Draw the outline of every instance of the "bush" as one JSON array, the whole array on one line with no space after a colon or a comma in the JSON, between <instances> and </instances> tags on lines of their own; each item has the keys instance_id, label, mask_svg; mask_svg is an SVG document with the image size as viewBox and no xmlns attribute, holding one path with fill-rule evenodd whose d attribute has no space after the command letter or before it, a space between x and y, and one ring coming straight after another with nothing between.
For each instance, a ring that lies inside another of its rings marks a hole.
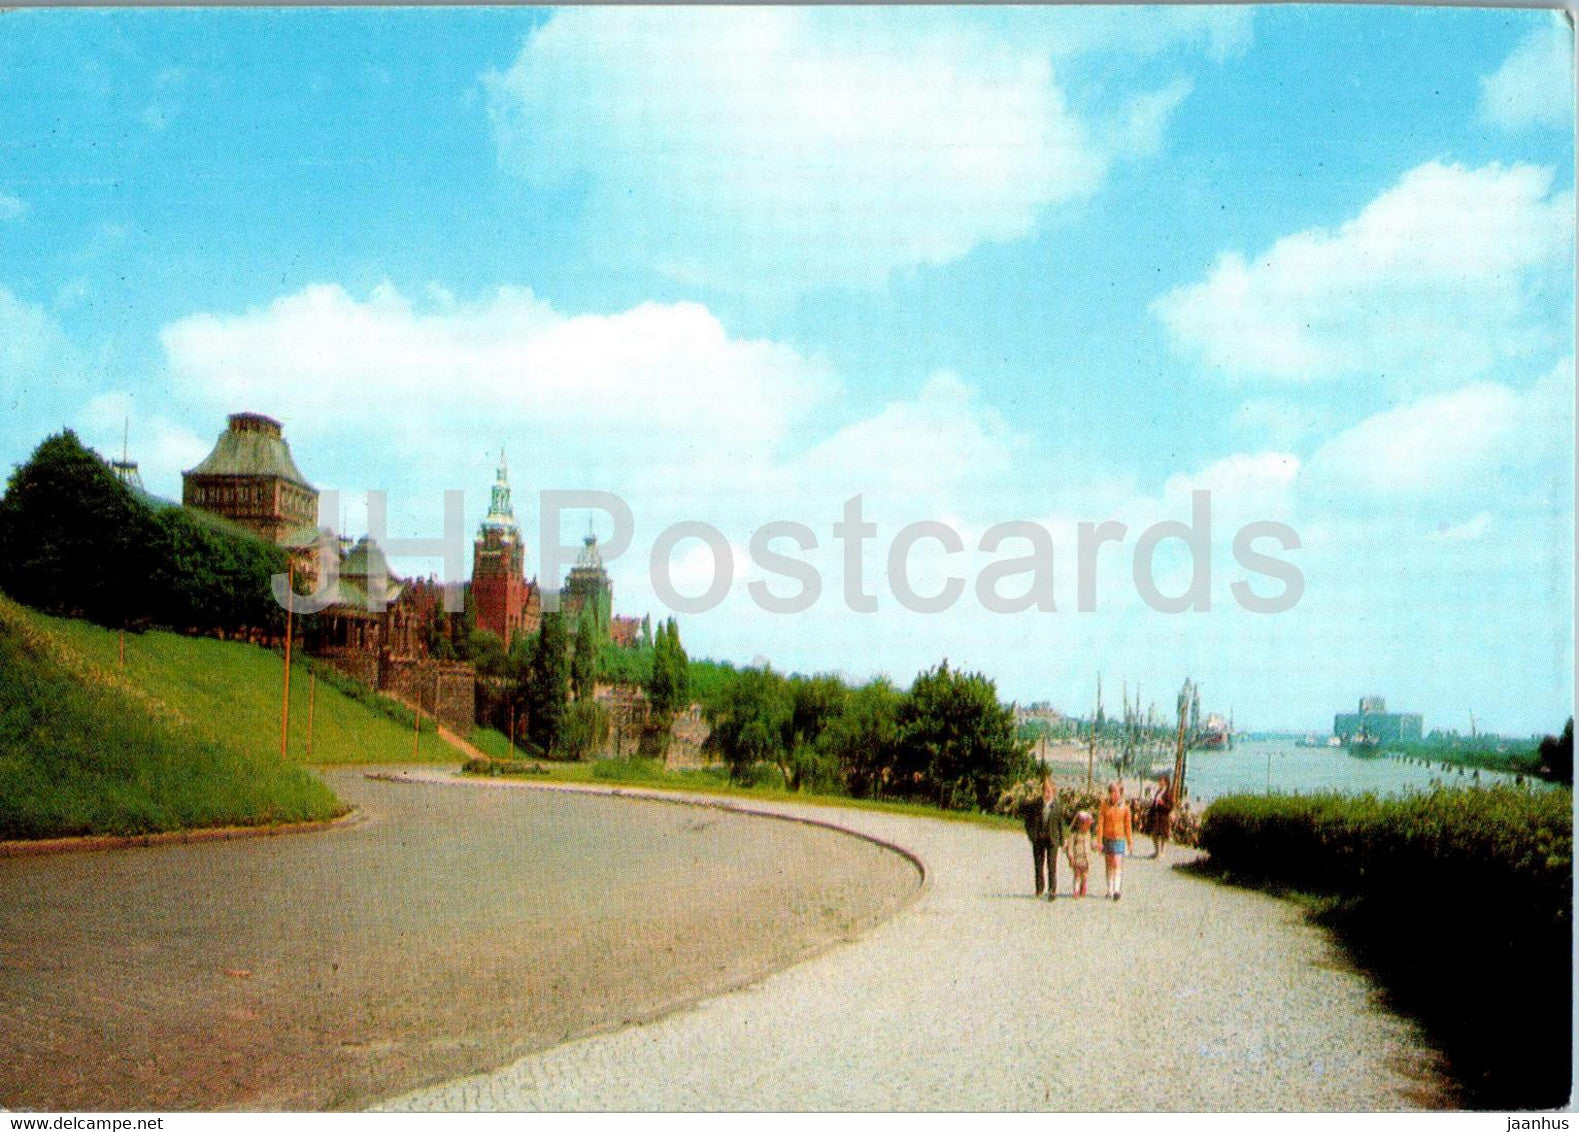
<instances>
[{"instance_id":1,"label":"bush","mask_svg":"<svg viewBox=\"0 0 1579 1132\"><path fill-rule=\"evenodd\" d=\"M271 576L287 571L283 550L220 518L181 507L156 505L126 488L101 458L87 449L70 430L46 439L12 476L0 505L0 586L18 601L50 613L85 618L109 627L158 624L183 632L281 631L284 614L272 597Z\"/></svg>"},{"instance_id":2,"label":"bush","mask_svg":"<svg viewBox=\"0 0 1579 1132\"><path fill-rule=\"evenodd\" d=\"M670 781L662 763L653 759L637 758L600 760L592 765L592 778L597 781L629 783L665 783Z\"/></svg>"},{"instance_id":3,"label":"bush","mask_svg":"<svg viewBox=\"0 0 1579 1132\"><path fill-rule=\"evenodd\" d=\"M537 763L524 760L476 757L465 760L462 767L463 773L493 777L504 776L547 776L551 774L549 769Z\"/></svg>"},{"instance_id":4,"label":"bush","mask_svg":"<svg viewBox=\"0 0 1579 1132\"><path fill-rule=\"evenodd\" d=\"M1326 921L1407 1009L1442 1042L1475 1108L1543 1108L1567 1104L1571 1070L1572 796L1569 790L1526 792L1509 786L1482 790L1441 790L1386 799L1373 796L1231 796L1214 801L1205 815L1200 836L1212 867L1234 880L1328 897ZM1518 1040L1510 1040L1509 980L1534 979L1539 993L1519 994Z\"/></svg>"},{"instance_id":5,"label":"bush","mask_svg":"<svg viewBox=\"0 0 1579 1132\"><path fill-rule=\"evenodd\" d=\"M567 708L561 734L562 749L565 757L574 760L582 760L590 757L602 748L609 740L611 724L609 711L594 700L588 698L575 700Z\"/></svg>"}]
</instances>

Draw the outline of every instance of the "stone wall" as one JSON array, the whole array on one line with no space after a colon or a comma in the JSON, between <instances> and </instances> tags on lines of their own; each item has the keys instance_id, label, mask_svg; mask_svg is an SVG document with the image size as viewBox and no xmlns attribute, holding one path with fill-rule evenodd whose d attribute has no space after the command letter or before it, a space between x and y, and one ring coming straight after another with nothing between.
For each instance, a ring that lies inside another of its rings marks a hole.
<instances>
[{"instance_id":1,"label":"stone wall","mask_svg":"<svg viewBox=\"0 0 1579 1132\"><path fill-rule=\"evenodd\" d=\"M357 650L333 648L319 650L313 654L315 658L320 660L342 673L374 689L378 688L379 665L377 656L371 653Z\"/></svg>"},{"instance_id":2,"label":"stone wall","mask_svg":"<svg viewBox=\"0 0 1579 1132\"><path fill-rule=\"evenodd\" d=\"M464 737L468 735L474 725L476 705L476 676L471 665L461 662L414 658L380 658L377 688L421 709Z\"/></svg>"},{"instance_id":3,"label":"stone wall","mask_svg":"<svg viewBox=\"0 0 1579 1132\"><path fill-rule=\"evenodd\" d=\"M351 649L324 649L315 654L317 658L344 674L376 690L421 708L425 714L435 715L443 725L466 737L473 729L476 709L476 677L472 666L463 662L441 661L425 658L394 658Z\"/></svg>"},{"instance_id":4,"label":"stone wall","mask_svg":"<svg viewBox=\"0 0 1579 1132\"><path fill-rule=\"evenodd\" d=\"M650 716L650 710L644 690L639 685L598 683L594 685L593 699L608 711L610 719L609 739L604 751L599 753L604 757L635 757L639 751L641 737Z\"/></svg>"},{"instance_id":5,"label":"stone wall","mask_svg":"<svg viewBox=\"0 0 1579 1132\"><path fill-rule=\"evenodd\" d=\"M671 734L666 756L666 767L673 768L697 767L706 765L711 761L702 748L710 734L710 728L703 716L701 705L693 703L687 710L677 714L671 725Z\"/></svg>"}]
</instances>

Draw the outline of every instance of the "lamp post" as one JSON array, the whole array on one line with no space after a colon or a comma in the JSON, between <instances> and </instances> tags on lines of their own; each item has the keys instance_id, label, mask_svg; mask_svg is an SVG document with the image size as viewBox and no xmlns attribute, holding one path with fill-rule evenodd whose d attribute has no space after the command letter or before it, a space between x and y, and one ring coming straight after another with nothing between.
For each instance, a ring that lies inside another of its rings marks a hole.
<instances>
[{"instance_id":1,"label":"lamp post","mask_svg":"<svg viewBox=\"0 0 1579 1132\"><path fill-rule=\"evenodd\" d=\"M294 560L288 560L288 578L286 608L287 613L284 650L284 674L282 699L280 752L282 761L287 758L290 699L291 651L293 628Z\"/></svg>"}]
</instances>

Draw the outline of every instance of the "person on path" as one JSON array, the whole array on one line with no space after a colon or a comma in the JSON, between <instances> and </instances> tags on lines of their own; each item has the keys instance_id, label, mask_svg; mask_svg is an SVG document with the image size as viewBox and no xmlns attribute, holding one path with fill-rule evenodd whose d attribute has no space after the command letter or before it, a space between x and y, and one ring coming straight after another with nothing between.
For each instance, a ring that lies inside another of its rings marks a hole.
<instances>
[{"instance_id":1,"label":"person on path","mask_svg":"<svg viewBox=\"0 0 1579 1132\"><path fill-rule=\"evenodd\" d=\"M1122 863L1132 836L1132 821L1131 812L1123 797L1122 787L1117 781L1108 786L1108 797L1100 807L1098 821L1104 859L1107 885L1107 897L1114 900L1121 899Z\"/></svg>"},{"instance_id":2,"label":"person on path","mask_svg":"<svg viewBox=\"0 0 1579 1132\"><path fill-rule=\"evenodd\" d=\"M1075 815L1072 827L1064 844L1064 850L1073 874L1072 890L1074 896L1083 897L1087 895L1090 860L1090 852L1093 846L1093 819L1089 812L1082 810Z\"/></svg>"},{"instance_id":3,"label":"person on path","mask_svg":"<svg viewBox=\"0 0 1579 1132\"><path fill-rule=\"evenodd\" d=\"M1173 816L1175 801L1169 774L1164 773L1159 778L1156 791L1152 798L1148 820L1148 831L1152 839L1154 859L1161 859L1172 833Z\"/></svg>"},{"instance_id":4,"label":"person on path","mask_svg":"<svg viewBox=\"0 0 1579 1132\"><path fill-rule=\"evenodd\" d=\"M1027 800L1021 810L1024 827L1032 846L1035 894L1038 898L1046 891L1049 899L1056 898L1057 880L1057 855L1065 835L1065 824L1055 785L1050 776L1043 775L1041 797Z\"/></svg>"}]
</instances>

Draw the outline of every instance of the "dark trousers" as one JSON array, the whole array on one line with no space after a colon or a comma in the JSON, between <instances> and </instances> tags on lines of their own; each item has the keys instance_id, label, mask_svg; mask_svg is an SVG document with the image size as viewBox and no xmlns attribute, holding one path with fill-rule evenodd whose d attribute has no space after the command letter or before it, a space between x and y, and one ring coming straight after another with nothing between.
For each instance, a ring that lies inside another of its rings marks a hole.
<instances>
[{"instance_id":1,"label":"dark trousers","mask_svg":"<svg viewBox=\"0 0 1579 1132\"><path fill-rule=\"evenodd\" d=\"M1033 841L1032 846L1035 875L1035 893L1039 896L1046 892L1057 892L1057 847L1052 841Z\"/></svg>"}]
</instances>

